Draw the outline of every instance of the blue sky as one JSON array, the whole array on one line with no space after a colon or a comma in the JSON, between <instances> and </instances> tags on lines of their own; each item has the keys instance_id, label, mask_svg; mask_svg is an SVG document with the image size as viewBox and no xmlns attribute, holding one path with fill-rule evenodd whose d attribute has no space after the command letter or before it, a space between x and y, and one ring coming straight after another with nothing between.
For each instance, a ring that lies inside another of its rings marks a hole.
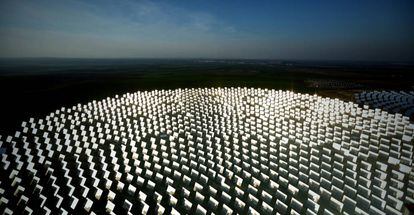
<instances>
[{"instance_id":1,"label":"blue sky","mask_svg":"<svg viewBox=\"0 0 414 215\"><path fill-rule=\"evenodd\" d=\"M0 0L0 57L72 57L105 58L143 57L152 58L257 58L327 60L371 60L414 61L414 0L336 0L248 1L162 0L158 1L140 0L7 0Z\"/></svg>"}]
</instances>

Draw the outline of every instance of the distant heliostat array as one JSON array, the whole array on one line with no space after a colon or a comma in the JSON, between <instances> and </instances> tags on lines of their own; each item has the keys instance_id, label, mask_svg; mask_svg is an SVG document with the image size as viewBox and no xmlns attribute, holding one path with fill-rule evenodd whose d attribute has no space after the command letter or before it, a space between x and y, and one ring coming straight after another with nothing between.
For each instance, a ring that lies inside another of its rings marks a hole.
<instances>
[{"instance_id":1,"label":"distant heliostat array","mask_svg":"<svg viewBox=\"0 0 414 215\"><path fill-rule=\"evenodd\" d=\"M22 128L12 136L1 137L0 212L6 214L18 212L49 214L101 214L105 212L113 214L144 214L148 213L171 214L204 214L212 212L216 214L248 213L253 214L401 214L405 204L414 202L413 144L414 127L407 118L376 109L361 108L355 103L286 91L240 88L215 88L211 89L181 89L131 93L58 110L41 119L32 119L22 123Z\"/></svg>"},{"instance_id":2,"label":"distant heliostat array","mask_svg":"<svg viewBox=\"0 0 414 215\"><path fill-rule=\"evenodd\" d=\"M362 92L355 95L355 98L357 103L369 105L372 108L380 108L384 110L388 111L392 113L400 113L408 117L412 117L414 120L414 91L374 91L370 92Z\"/></svg>"}]
</instances>

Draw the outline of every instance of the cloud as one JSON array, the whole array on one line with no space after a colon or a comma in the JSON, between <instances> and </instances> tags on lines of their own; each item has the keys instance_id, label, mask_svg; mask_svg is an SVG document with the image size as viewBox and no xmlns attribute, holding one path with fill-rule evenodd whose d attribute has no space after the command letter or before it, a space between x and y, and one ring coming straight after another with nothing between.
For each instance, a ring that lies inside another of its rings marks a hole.
<instances>
[{"instance_id":1,"label":"cloud","mask_svg":"<svg viewBox=\"0 0 414 215\"><path fill-rule=\"evenodd\" d=\"M201 11L192 11L172 6L165 3L158 3L150 1L137 1L127 0L123 1L105 0L95 2L75 0L63 1L54 1L43 0L39 1L5 1L0 9L3 13L0 27L1 47L0 55L4 56L11 55L19 55L50 56L110 57L117 56L124 57L147 56L167 56L181 53L185 55L198 54L202 55L201 50L194 50L195 46L201 49L200 44L215 43L226 34L232 34L236 31L234 27L223 22L212 14Z\"/></svg>"},{"instance_id":2,"label":"cloud","mask_svg":"<svg viewBox=\"0 0 414 215\"><path fill-rule=\"evenodd\" d=\"M78 1L74 0L64 1L63 5L60 1L46 1L13 1L7 4L9 8L13 8L13 12L7 12L8 8L3 8L2 12L4 12L1 18L10 23L25 29L44 30L78 34L96 34L103 33L103 35L127 35L133 37L147 36L156 39L158 35L167 34L174 36L184 37L192 35L211 34L221 33L228 29L234 29L234 27L227 25L211 14L200 11L191 11L166 4L157 3L149 1L138 1L126 0L122 1L106 0L91 3L91 1Z\"/></svg>"}]
</instances>

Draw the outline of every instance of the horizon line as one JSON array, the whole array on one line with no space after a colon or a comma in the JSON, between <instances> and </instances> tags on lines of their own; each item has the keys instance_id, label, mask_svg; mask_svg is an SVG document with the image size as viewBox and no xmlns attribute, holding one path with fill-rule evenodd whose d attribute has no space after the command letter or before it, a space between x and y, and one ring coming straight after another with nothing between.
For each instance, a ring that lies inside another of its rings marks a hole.
<instances>
[{"instance_id":1,"label":"horizon line","mask_svg":"<svg viewBox=\"0 0 414 215\"><path fill-rule=\"evenodd\" d=\"M40 57L32 57L28 56L24 57L6 57L2 56L4 57L0 57L1 60L10 59L66 59L89 60L141 60L139 59L146 60L237 60L256 61L260 60L267 61L284 61L289 62L293 61L314 62L353 62L370 63L368 62L377 63L399 63L414 64L414 60L357 60L335 59L294 59L272 58L230 58L232 57L226 58L202 57L50 57L46 56Z\"/></svg>"}]
</instances>

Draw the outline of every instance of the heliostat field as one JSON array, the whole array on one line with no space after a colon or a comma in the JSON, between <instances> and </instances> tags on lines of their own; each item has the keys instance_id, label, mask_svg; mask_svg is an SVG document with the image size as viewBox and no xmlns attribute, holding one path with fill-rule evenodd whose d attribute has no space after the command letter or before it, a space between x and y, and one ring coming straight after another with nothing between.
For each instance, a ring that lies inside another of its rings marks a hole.
<instances>
[{"instance_id":1,"label":"heliostat field","mask_svg":"<svg viewBox=\"0 0 414 215\"><path fill-rule=\"evenodd\" d=\"M414 203L413 143L414 125L404 116L366 107L360 107L355 103L287 91L245 88L203 88L136 92L57 110L42 119L31 119L22 123L21 129L11 136L1 136L0 213L11 214L15 211L46 214L100 214L104 212L115 214L139 214L143 213L174 214L206 214L212 212L216 214L248 213L253 214L402 214L405 203Z\"/></svg>"}]
</instances>

